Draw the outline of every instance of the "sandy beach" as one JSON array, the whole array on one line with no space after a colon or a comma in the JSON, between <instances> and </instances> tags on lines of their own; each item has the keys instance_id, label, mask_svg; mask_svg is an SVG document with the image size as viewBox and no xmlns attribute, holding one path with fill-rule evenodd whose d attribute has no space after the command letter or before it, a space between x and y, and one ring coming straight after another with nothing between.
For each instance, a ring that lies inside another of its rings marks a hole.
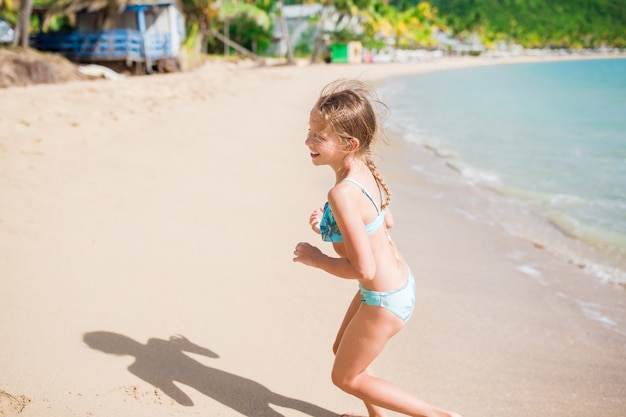
<instances>
[{"instance_id":1,"label":"sandy beach","mask_svg":"<svg viewBox=\"0 0 626 417\"><path fill-rule=\"evenodd\" d=\"M310 108L325 84L339 77L358 77L377 84L389 77L509 61L463 57L411 64L287 66L240 69L210 66L188 73L3 89L0 97L0 416L49 417L175 416L330 417L346 412L365 413L361 403L333 386L330 377L333 338L357 285L291 261L296 242L309 241L332 253L308 227L309 212L322 204L333 179L330 168L314 168L304 144ZM623 417L626 409L626 329L626 289L591 278L576 265L494 225L466 218L449 201L478 197L467 187L438 186L409 173L409 160L436 157L394 139L383 151L381 170L393 190L394 236L418 281L416 314L374 365L377 374L435 404L468 417L577 416ZM612 306L613 327L602 321L604 304ZM540 278L519 265L542 265ZM544 58L517 58L511 63L537 61Z\"/></svg>"}]
</instances>

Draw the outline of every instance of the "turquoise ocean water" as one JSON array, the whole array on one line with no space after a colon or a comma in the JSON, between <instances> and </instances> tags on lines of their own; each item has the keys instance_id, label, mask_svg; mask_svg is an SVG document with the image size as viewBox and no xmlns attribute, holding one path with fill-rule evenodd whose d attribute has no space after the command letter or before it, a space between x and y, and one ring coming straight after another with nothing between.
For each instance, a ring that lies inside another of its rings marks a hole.
<instances>
[{"instance_id":1,"label":"turquoise ocean water","mask_svg":"<svg viewBox=\"0 0 626 417\"><path fill-rule=\"evenodd\" d=\"M506 223L506 227L578 262L596 275L607 281L626 284L626 59L593 59L526 64L502 65L437 72L390 80L381 89L381 95L391 109L389 126L409 142L432 149L463 180L471 185L496 191L504 204L498 220Z\"/></svg>"}]
</instances>

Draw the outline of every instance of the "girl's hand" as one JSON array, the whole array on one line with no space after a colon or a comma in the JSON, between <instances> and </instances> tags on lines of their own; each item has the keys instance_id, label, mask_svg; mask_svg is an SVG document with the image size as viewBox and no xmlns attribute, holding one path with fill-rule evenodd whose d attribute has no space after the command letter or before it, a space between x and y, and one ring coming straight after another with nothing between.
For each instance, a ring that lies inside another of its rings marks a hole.
<instances>
[{"instance_id":1,"label":"girl's hand","mask_svg":"<svg viewBox=\"0 0 626 417\"><path fill-rule=\"evenodd\" d=\"M293 261L302 263L309 266L314 266L315 262L325 255L321 251L320 249L305 242L301 242L296 245L294 252L294 256Z\"/></svg>"},{"instance_id":2,"label":"girl's hand","mask_svg":"<svg viewBox=\"0 0 626 417\"><path fill-rule=\"evenodd\" d=\"M315 210L311 215L309 221L310 227L311 225L312 230L318 234L320 234L320 223L322 218L323 212L322 208Z\"/></svg>"}]
</instances>

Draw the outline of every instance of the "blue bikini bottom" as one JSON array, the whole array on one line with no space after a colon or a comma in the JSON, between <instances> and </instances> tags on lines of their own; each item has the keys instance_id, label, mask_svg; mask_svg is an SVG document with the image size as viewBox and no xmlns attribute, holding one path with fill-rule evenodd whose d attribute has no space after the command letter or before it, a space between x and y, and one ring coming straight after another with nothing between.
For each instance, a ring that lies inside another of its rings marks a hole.
<instances>
[{"instance_id":1,"label":"blue bikini bottom","mask_svg":"<svg viewBox=\"0 0 626 417\"><path fill-rule=\"evenodd\" d=\"M409 269L407 284L398 289L384 292L372 291L365 288L360 285L361 299L362 303L373 306L382 307L395 314L405 322L409 320L413 313L415 304L415 283L413 275Z\"/></svg>"}]
</instances>

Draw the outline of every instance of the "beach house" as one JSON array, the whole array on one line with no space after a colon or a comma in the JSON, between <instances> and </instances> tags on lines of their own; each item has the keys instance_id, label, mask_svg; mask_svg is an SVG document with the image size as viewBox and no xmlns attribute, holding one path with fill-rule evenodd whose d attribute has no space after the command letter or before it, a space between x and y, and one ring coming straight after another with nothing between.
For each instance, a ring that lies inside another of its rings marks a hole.
<instances>
[{"instance_id":1,"label":"beach house","mask_svg":"<svg viewBox=\"0 0 626 417\"><path fill-rule=\"evenodd\" d=\"M146 73L172 71L180 69L179 56L181 45L185 38L184 19L175 2L171 0L132 2L120 13L114 16L108 15L106 9L92 11L86 8L75 12L75 27L72 31L54 32L45 32L41 30L30 39L33 48L44 51L59 53L76 62L87 63L98 63L108 65L122 65L134 70L135 73ZM103 22L107 22L105 30Z\"/></svg>"}]
</instances>

